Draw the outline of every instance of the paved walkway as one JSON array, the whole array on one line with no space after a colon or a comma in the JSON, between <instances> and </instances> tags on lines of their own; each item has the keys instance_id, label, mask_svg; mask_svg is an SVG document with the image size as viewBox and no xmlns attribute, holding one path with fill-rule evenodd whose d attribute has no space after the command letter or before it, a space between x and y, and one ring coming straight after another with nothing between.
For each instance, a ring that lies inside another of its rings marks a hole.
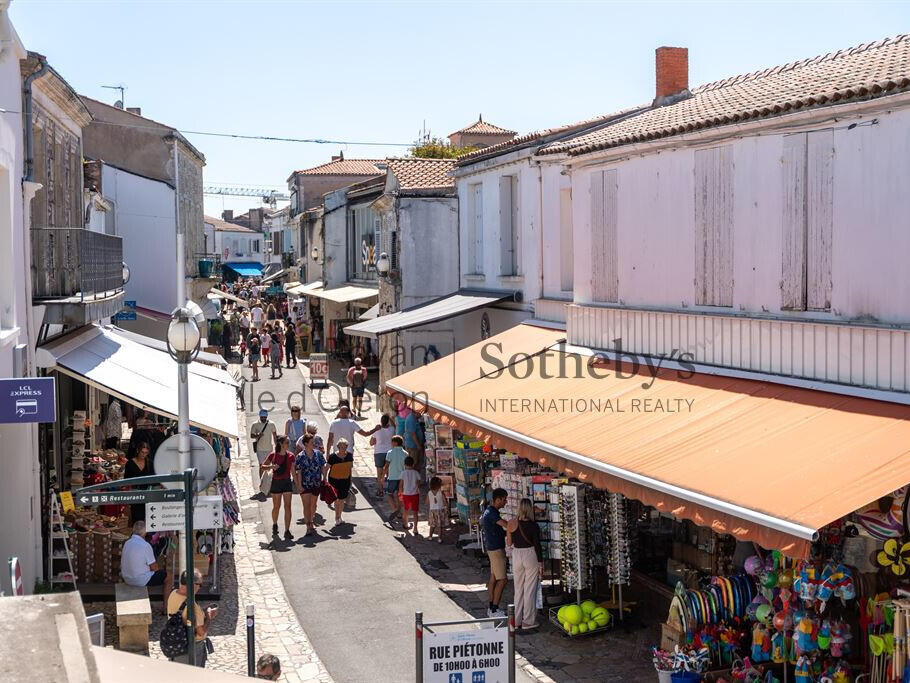
<instances>
[{"instance_id":1,"label":"paved walkway","mask_svg":"<svg viewBox=\"0 0 910 683\"><path fill-rule=\"evenodd\" d=\"M356 436L355 486L358 492L356 509L345 512L345 526L330 531L334 514L321 502L316 512L330 521L318 528L318 536L302 537L305 527L297 522L303 515L298 495L293 498L294 541L276 540L272 542L276 565L296 614L329 672L338 681L412 682L415 669L414 650L414 611L422 610L427 620L460 620L470 616L448 597L399 539L363 495L364 476L372 472L372 455L366 470L367 453L372 453L365 438ZM333 417L337 392L326 392L324 403L333 410L322 411L300 372L285 369L285 378L278 380L264 379L255 384L257 397L271 391L277 402L270 415L281 431L289 414L286 396L293 394L295 403L301 404L308 419L318 422L320 435L327 438L327 418ZM271 502L263 502L260 509L263 529L271 529ZM259 408L259 398L247 396L248 419L253 420ZM529 683L534 680L519 670L518 682ZM362 421L366 429L373 424L370 420ZM279 517L279 525L283 531L283 517Z\"/></svg>"}]
</instances>

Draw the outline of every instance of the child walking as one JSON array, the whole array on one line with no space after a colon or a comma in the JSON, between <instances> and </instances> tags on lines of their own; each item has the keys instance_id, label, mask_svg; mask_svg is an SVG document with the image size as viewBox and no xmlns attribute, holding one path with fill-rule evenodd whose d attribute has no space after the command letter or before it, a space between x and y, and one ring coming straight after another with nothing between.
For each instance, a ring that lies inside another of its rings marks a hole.
<instances>
[{"instance_id":1,"label":"child walking","mask_svg":"<svg viewBox=\"0 0 910 683\"><path fill-rule=\"evenodd\" d=\"M415 537L419 535L417 528L419 505L419 474L415 468L415 462L412 456L407 456L404 461L405 468L401 474L401 478L399 483L400 489L399 489L404 511L404 517L403 521L405 530L405 535L410 535L410 526L409 521L412 511L414 519L413 534Z\"/></svg>"},{"instance_id":2,"label":"child walking","mask_svg":"<svg viewBox=\"0 0 910 683\"><path fill-rule=\"evenodd\" d=\"M435 528L437 535L437 542L442 544L442 532L446 521L445 516L448 506L448 500L446 495L442 488L442 482L439 477L435 476L431 478L429 491L427 497L429 513L428 515L429 523L429 531L428 540L432 539Z\"/></svg>"}]
</instances>

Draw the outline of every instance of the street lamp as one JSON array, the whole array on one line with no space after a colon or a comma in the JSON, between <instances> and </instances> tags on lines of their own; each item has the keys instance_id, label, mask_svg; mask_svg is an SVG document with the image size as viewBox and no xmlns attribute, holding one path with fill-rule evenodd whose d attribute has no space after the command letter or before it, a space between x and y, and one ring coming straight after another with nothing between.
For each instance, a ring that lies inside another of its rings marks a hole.
<instances>
[{"instance_id":1,"label":"street lamp","mask_svg":"<svg viewBox=\"0 0 910 683\"><path fill-rule=\"evenodd\" d=\"M129 266L124 262L122 262L122 279L124 285L128 283L130 279L131 272Z\"/></svg>"},{"instance_id":2,"label":"street lamp","mask_svg":"<svg viewBox=\"0 0 910 683\"><path fill-rule=\"evenodd\" d=\"M319 248L314 246L310 254L313 261L318 262L319 258Z\"/></svg>"},{"instance_id":3,"label":"street lamp","mask_svg":"<svg viewBox=\"0 0 910 683\"><path fill-rule=\"evenodd\" d=\"M388 275L391 265L389 256L386 252L382 252L376 262L376 268L378 273L380 277L384 277Z\"/></svg>"},{"instance_id":4,"label":"street lamp","mask_svg":"<svg viewBox=\"0 0 910 683\"><path fill-rule=\"evenodd\" d=\"M172 318L167 331L166 344L169 355L176 361L178 369L178 457L180 471L190 468L190 449L188 387L188 366L198 355L201 336L194 311L187 306L175 308L172 314ZM192 539L184 538L182 534L178 541L178 555L181 569L189 572L193 571L193 566L187 566L186 555L187 544L191 543Z\"/></svg>"}]
</instances>

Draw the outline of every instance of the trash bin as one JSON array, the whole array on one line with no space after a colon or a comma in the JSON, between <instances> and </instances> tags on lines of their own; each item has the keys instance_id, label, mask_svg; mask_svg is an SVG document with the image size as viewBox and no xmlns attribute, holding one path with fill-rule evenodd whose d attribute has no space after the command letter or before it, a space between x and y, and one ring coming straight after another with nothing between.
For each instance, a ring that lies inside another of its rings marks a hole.
<instances>
[{"instance_id":1,"label":"trash bin","mask_svg":"<svg viewBox=\"0 0 910 683\"><path fill-rule=\"evenodd\" d=\"M202 259L198 261L199 276L202 278L207 278L211 277L214 264L212 260L206 259Z\"/></svg>"}]
</instances>

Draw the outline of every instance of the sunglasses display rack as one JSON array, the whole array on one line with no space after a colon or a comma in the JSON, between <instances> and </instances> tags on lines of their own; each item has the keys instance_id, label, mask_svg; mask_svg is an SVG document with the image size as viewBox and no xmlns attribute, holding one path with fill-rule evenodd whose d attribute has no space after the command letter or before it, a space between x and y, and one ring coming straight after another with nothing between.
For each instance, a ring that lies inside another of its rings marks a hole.
<instances>
[{"instance_id":1,"label":"sunglasses display rack","mask_svg":"<svg viewBox=\"0 0 910 683\"><path fill-rule=\"evenodd\" d=\"M561 553L561 577L565 590L580 593L588 584L588 567L586 529L585 488L583 484L570 484L560 485L560 531Z\"/></svg>"},{"instance_id":2,"label":"sunglasses display rack","mask_svg":"<svg viewBox=\"0 0 910 683\"><path fill-rule=\"evenodd\" d=\"M629 529L629 518L628 501L621 493L608 494L609 503L608 526L609 547L607 568L610 581L615 585L629 585L631 577L632 550Z\"/></svg>"}]
</instances>

